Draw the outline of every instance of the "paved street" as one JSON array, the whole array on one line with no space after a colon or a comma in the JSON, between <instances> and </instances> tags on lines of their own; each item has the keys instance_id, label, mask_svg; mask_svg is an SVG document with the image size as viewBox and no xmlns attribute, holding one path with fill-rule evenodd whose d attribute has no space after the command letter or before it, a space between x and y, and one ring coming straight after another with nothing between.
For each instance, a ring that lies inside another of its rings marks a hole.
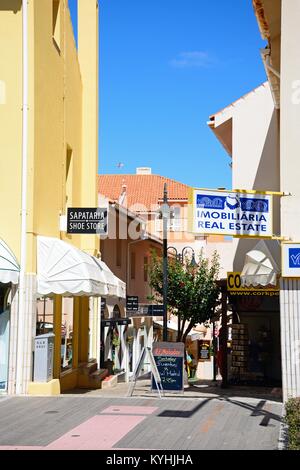
<instances>
[{"instance_id":1,"label":"paved street","mask_svg":"<svg viewBox=\"0 0 300 470\"><path fill-rule=\"evenodd\" d=\"M74 450L107 449L190 450L204 450L222 449L227 450L250 449L273 450L277 449L282 406L280 402L251 397L213 396L208 394L207 397L196 398L138 398L111 398L92 395L80 396L68 395L56 397L0 397L0 450L13 449L33 449L48 450L69 449Z\"/></svg>"}]
</instances>

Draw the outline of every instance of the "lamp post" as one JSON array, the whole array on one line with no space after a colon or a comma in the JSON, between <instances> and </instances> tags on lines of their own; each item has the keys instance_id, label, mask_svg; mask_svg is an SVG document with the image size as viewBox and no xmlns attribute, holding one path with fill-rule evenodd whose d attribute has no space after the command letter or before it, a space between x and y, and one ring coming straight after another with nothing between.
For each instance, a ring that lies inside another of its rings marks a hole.
<instances>
[{"instance_id":1,"label":"lamp post","mask_svg":"<svg viewBox=\"0 0 300 470\"><path fill-rule=\"evenodd\" d=\"M167 248L167 251L172 250L176 251L175 252L175 256L176 260L180 262L182 264L184 264L185 257L185 253L189 250L192 252L192 256L190 264L193 268L197 267L198 265L196 261L195 254L195 252L193 248L189 246L184 247L181 252L182 253L179 253L176 247L171 246ZM181 325L179 311L178 314L178 336L179 334Z\"/></svg>"},{"instance_id":2,"label":"lamp post","mask_svg":"<svg viewBox=\"0 0 300 470\"><path fill-rule=\"evenodd\" d=\"M167 305L168 283L168 267L167 246L168 242L167 238L168 234L168 220L170 216L170 209L168 203L167 183L164 184L164 189L163 204L161 208L161 214L163 222L163 341L167 342L168 338L167 329Z\"/></svg>"},{"instance_id":3,"label":"lamp post","mask_svg":"<svg viewBox=\"0 0 300 470\"><path fill-rule=\"evenodd\" d=\"M178 261L182 264L184 263L185 255L186 251L189 250L192 252L192 256L190 264L193 267L197 267L198 265L196 261L195 254L195 252L193 248L189 246L184 247L181 252L182 253L179 253L176 247L170 246L167 249L168 251L172 249L173 250L175 251L175 256Z\"/></svg>"}]
</instances>

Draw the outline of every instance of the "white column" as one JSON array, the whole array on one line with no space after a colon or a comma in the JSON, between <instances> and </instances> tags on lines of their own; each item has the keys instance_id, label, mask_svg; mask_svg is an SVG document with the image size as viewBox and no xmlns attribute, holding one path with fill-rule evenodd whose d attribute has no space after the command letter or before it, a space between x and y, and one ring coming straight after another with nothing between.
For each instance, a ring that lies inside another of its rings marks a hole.
<instances>
[{"instance_id":1,"label":"white column","mask_svg":"<svg viewBox=\"0 0 300 470\"><path fill-rule=\"evenodd\" d=\"M109 329L110 331L109 327L105 327L104 330L104 351L105 351L104 355L104 359L105 361L108 359L112 360L112 352L111 339L109 334L108 336Z\"/></svg>"},{"instance_id":2,"label":"white column","mask_svg":"<svg viewBox=\"0 0 300 470\"><path fill-rule=\"evenodd\" d=\"M89 358L96 358L99 365L100 345L100 321L99 314L101 317L101 303L100 299L94 297L89 299ZM100 310L98 309L100 304Z\"/></svg>"},{"instance_id":3,"label":"white column","mask_svg":"<svg viewBox=\"0 0 300 470\"><path fill-rule=\"evenodd\" d=\"M17 336L18 314L18 290L17 286L12 285L11 292L10 320L10 331L9 360L8 383L8 394L12 395L16 393L15 385L16 381L16 372L17 350Z\"/></svg>"},{"instance_id":4,"label":"white column","mask_svg":"<svg viewBox=\"0 0 300 470\"><path fill-rule=\"evenodd\" d=\"M94 301L93 303L94 300L91 296L89 299L89 359L94 358L93 351L94 353L94 340L93 336L94 332Z\"/></svg>"},{"instance_id":5,"label":"white column","mask_svg":"<svg viewBox=\"0 0 300 470\"><path fill-rule=\"evenodd\" d=\"M101 298L98 298L97 301L97 306L96 310L97 314L96 321L96 354L95 356L97 360L98 366L100 369L100 364L101 344Z\"/></svg>"},{"instance_id":6,"label":"white column","mask_svg":"<svg viewBox=\"0 0 300 470\"><path fill-rule=\"evenodd\" d=\"M22 394L26 394L27 392L29 382L32 381L33 361L34 339L36 332L36 311L37 307L36 296L36 274L26 274L24 278L23 312L22 333L22 338L18 338L17 345L20 346L20 342L22 341L22 358L17 351L16 369L16 382L19 377L19 383L15 393ZM19 327L18 329L18 335L20 334ZM17 313L19 313L19 309Z\"/></svg>"},{"instance_id":7,"label":"white column","mask_svg":"<svg viewBox=\"0 0 300 470\"><path fill-rule=\"evenodd\" d=\"M291 397L300 397L300 280L293 280L287 279L281 281L280 303L281 319L281 339L282 361L283 395L284 402Z\"/></svg>"},{"instance_id":8,"label":"white column","mask_svg":"<svg viewBox=\"0 0 300 470\"><path fill-rule=\"evenodd\" d=\"M132 351L133 355L132 362L132 369L134 372L138 359L138 348L137 343L139 339L138 332L139 330L135 327L134 326L133 333L133 342Z\"/></svg>"},{"instance_id":9,"label":"white column","mask_svg":"<svg viewBox=\"0 0 300 470\"><path fill-rule=\"evenodd\" d=\"M299 52L300 36L300 0L282 0L281 17L281 78L280 149L281 166L280 170L281 182L281 191L291 193L291 196L281 198L281 234L296 242L300 241L300 187L299 183L300 179L299 151L300 139L300 56ZM280 303L281 317L281 339L282 361L283 392L284 400L300 395L300 351L300 326L299 322L300 308L300 280L283 279L281 283Z\"/></svg>"}]
</instances>

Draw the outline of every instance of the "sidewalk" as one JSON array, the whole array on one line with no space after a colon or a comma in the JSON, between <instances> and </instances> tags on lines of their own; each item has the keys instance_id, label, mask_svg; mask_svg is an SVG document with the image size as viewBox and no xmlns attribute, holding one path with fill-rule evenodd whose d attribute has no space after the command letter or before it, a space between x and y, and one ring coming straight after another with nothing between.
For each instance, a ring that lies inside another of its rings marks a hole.
<instances>
[{"instance_id":1,"label":"sidewalk","mask_svg":"<svg viewBox=\"0 0 300 470\"><path fill-rule=\"evenodd\" d=\"M168 398L209 398L232 397L238 397L264 399L281 403L282 399L281 389L268 387L233 386L229 386L226 390L221 388L221 381L199 380L186 386L185 385L184 393L165 393L164 396ZM129 383L121 382L116 387L94 390L88 390L80 389L65 393L69 395L98 396L105 397L127 397L130 386ZM157 398L158 394L157 390L150 391L150 379L139 379L136 383L132 397Z\"/></svg>"},{"instance_id":2,"label":"sidewalk","mask_svg":"<svg viewBox=\"0 0 300 470\"><path fill-rule=\"evenodd\" d=\"M115 450L120 449L177 450L207 450L222 449L226 450L249 449L276 450L278 445L282 406L280 402L258 396L238 396L237 390L219 393L220 389L215 386L215 393L208 393L211 387L206 387L203 393L201 386L187 390L183 397L173 396L160 399L149 394L144 397L146 384L141 383L136 393L142 394L131 398L124 398L127 384L121 384L115 391L116 396L103 397L104 390L83 395L64 395L57 397L13 397L0 399L0 450L17 449L55 450L59 449L78 450Z\"/></svg>"}]
</instances>

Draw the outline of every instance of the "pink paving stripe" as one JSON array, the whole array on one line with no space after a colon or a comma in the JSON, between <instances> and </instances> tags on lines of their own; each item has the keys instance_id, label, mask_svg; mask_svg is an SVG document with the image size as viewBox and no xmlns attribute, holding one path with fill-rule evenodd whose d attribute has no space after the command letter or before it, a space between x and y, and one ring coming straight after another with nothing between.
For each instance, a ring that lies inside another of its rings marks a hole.
<instances>
[{"instance_id":1,"label":"pink paving stripe","mask_svg":"<svg viewBox=\"0 0 300 470\"><path fill-rule=\"evenodd\" d=\"M157 407L153 407L145 406L146 407L138 406L111 406L101 411L101 414L119 414L144 415L148 415L152 414L158 409Z\"/></svg>"},{"instance_id":2,"label":"pink paving stripe","mask_svg":"<svg viewBox=\"0 0 300 470\"><path fill-rule=\"evenodd\" d=\"M0 446L0 451L7 450L11 451L14 450L30 450L28 451L35 450L44 450L44 447L32 446Z\"/></svg>"},{"instance_id":3,"label":"pink paving stripe","mask_svg":"<svg viewBox=\"0 0 300 470\"><path fill-rule=\"evenodd\" d=\"M145 416L108 416L103 415L99 416L95 416L70 431L46 447L45 450L109 450L130 431L145 419Z\"/></svg>"}]
</instances>

